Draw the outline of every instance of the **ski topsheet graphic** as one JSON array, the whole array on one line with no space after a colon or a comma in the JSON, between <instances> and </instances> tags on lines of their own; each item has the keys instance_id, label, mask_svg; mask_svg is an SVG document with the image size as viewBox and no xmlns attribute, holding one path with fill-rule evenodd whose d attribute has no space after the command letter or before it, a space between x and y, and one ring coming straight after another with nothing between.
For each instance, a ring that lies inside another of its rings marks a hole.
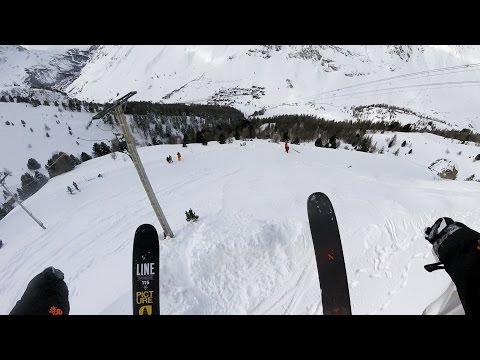
<instances>
[{"instance_id":1,"label":"ski topsheet graphic","mask_svg":"<svg viewBox=\"0 0 480 360\"><path fill-rule=\"evenodd\" d=\"M151 224L143 224L137 228L134 239L133 252L133 265L132 270L133 292L133 315L159 315L159 243L157 231Z\"/></svg>"},{"instance_id":2,"label":"ski topsheet graphic","mask_svg":"<svg viewBox=\"0 0 480 360\"><path fill-rule=\"evenodd\" d=\"M333 207L327 196L322 193L318 192L310 195L307 204L307 209L317 265L321 291L323 311L323 315L351 315L351 308L347 277L346 273L343 253L339 231Z\"/></svg>"}]
</instances>

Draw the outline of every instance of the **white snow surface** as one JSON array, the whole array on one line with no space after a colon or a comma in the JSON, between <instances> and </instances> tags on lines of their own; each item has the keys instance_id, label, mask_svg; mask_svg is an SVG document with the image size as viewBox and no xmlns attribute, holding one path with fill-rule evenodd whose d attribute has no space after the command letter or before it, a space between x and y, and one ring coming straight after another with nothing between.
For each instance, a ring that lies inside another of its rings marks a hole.
<instances>
[{"instance_id":1,"label":"white snow surface","mask_svg":"<svg viewBox=\"0 0 480 360\"><path fill-rule=\"evenodd\" d=\"M423 230L441 216L448 216L480 230L479 182L441 180L427 167L438 155L448 146L451 152L446 158L458 158L461 177L478 172L478 163L467 157L480 149L471 145L460 145L430 134L397 134L413 143L411 155L373 154L337 149L315 148L312 143L291 146L289 155L284 152L283 145L261 140L247 141L244 147L238 141L223 145L211 141L207 147L199 144L151 146L138 149L156 195L174 233L175 238L160 241L160 314L322 314L321 297L305 202L312 192L322 191L330 197L336 213L345 257L353 314L419 314L449 286L450 278L443 270L428 274L422 266L434 262L430 244L423 238ZM115 160L109 155L85 162L72 171L51 179L41 190L25 201L25 205L48 227L44 231L18 206L0 221L0 238L4 243L0 253L0 314L8 314L25 289L29 280L49 265L63 270L68 285L71 314L131 314L131 268L133 237L137 226L149 222L162 232L133 165L127 155L118 154ZM184 214L190 207L200 216L197 223L187 223ZM183 160L168 164L165 160L166 155L175 155L179 150ZM81 191L70 196L64 189L76 181ZM376 141L382 141L393 134L377 134ZM456 155L460 148L464 155Z\"/></svg>"}]
</instances>

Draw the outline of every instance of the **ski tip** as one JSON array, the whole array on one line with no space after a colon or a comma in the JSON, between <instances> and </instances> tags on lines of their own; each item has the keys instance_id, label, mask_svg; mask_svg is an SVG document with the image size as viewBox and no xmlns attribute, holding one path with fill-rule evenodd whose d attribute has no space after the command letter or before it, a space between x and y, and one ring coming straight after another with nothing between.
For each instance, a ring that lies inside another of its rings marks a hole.
<instances>
[{"instance_id":1,"label":"ski tip","mask_svg":"<svg viewBox=\"0 0 480 360\"><path fill-rule=\"evenodd\" d=\"M150 224L141 224L137 229L135 233L135 237L141 236L142 237L151 237L158 238L158 234L154 226Z\"/></svg>"},{"instance_id":2,"label":"ski tip","mask_svg":"<svg viewBox=\"0 0 480 360\"><path fill-rule=\"evenodd\" d=\"M314 201L318 199L319 198L327 198L328 200L328 196L325 194L321 192L314 192L316 193L312 193L308 198L308 201Z\"/></svg>"}]
</instances>

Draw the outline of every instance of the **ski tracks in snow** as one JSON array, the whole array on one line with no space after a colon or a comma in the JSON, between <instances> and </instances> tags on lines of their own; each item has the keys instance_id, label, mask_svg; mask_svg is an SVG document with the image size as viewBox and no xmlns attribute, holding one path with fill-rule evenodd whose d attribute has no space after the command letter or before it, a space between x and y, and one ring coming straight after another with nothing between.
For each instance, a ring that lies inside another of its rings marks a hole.
<instances>
[{"instance_id":1,"label":"ski tracks in snow","mask_svg":"<svg viewBox=\"0 0 480 360\"><path fill-rule=\"evenodd\" d=\"M373 310L366 310L368 314L383 313L408 284L410 270L415 261L420 261L423 265L431 253L430 248L426 245L419 229L423 229L428 218L413 218L407 214L402 214L395 214L385 217L383 226L371 224L365 233L373 236L364 243L364 252L363 257L373 259L369 267L356 268L353 273L350 280L350 288L358 291L363 286L365 292L367 288L376 289L375 282L383 282L388 286L381 286L386 292L378 295L379 304L373 306Z\"/></svg>"}]
</instances>

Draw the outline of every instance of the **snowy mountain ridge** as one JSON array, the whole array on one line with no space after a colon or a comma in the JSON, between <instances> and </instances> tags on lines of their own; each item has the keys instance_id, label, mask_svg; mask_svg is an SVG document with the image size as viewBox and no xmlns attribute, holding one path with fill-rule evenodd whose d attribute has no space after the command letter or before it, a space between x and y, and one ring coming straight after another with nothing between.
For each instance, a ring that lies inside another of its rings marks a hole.
<instances>
[{"instance_id":1,"label":"snowy mountain ridge","mask_svg":"<svg viewBox=\"0 0 480 360\"><path fill-rule=\"evenodd\" d=\"M472 128L479 132L480 126L476 104L479 93L480 46L430 46L390 45L386 46L358 45L351 46L315 45L222 45L167 46L155 45L118 46L101 45L93 52L90 60L82 69L79 76L65 89L68 93L81 99L104 102L114 99L117 95L133 90L138 91L136 99L157 102L187 102L231 105L250 115L256 112L268 116L283 114L305 113L341 120L352 118L352 108L381 103L411 109L415 112L434 117L454 128Z\"/></svg>"},{"instance_id":2,"label":"snowy mountain ridge","mask_svg":"<svg viewBox=\"0 0 480 360\"><path fill-rule=\"evenodd\" d=\"M446 126L458 129L467 128L480 132L480 121L476 105L479 93L480 47L471 45L340 45L147 45L96 45L85 51L73 49L63 52L27 50L19 46L0 46L0 88L25 87L47 87L66 91L72 97L101 103L108 102L132 90L137 90L136 100L171 103L196 103L230 105L249 115L256 113L262 116L305 113L339 120L354 119L352 108L381 103L410 109L415 113L434 117ZM374 114L368 119L379 120Z\"/></svg>"},{"instance_id":3,"label":"snowy mountain ridge","mask_svg":"<svg viewBox=\"0 0 480 360\"><path fill-rule=\"evenodd\" d=\"M0 45L0 89L4 90L12 87L33 88L46 88L61 89L65 87L69 84L79 75L80 71L88 61L91 53L96 47L92 47L88 50L71 49L64 51L28 50L22 46L8 45Z\"/></svg>"}]
</instances>

